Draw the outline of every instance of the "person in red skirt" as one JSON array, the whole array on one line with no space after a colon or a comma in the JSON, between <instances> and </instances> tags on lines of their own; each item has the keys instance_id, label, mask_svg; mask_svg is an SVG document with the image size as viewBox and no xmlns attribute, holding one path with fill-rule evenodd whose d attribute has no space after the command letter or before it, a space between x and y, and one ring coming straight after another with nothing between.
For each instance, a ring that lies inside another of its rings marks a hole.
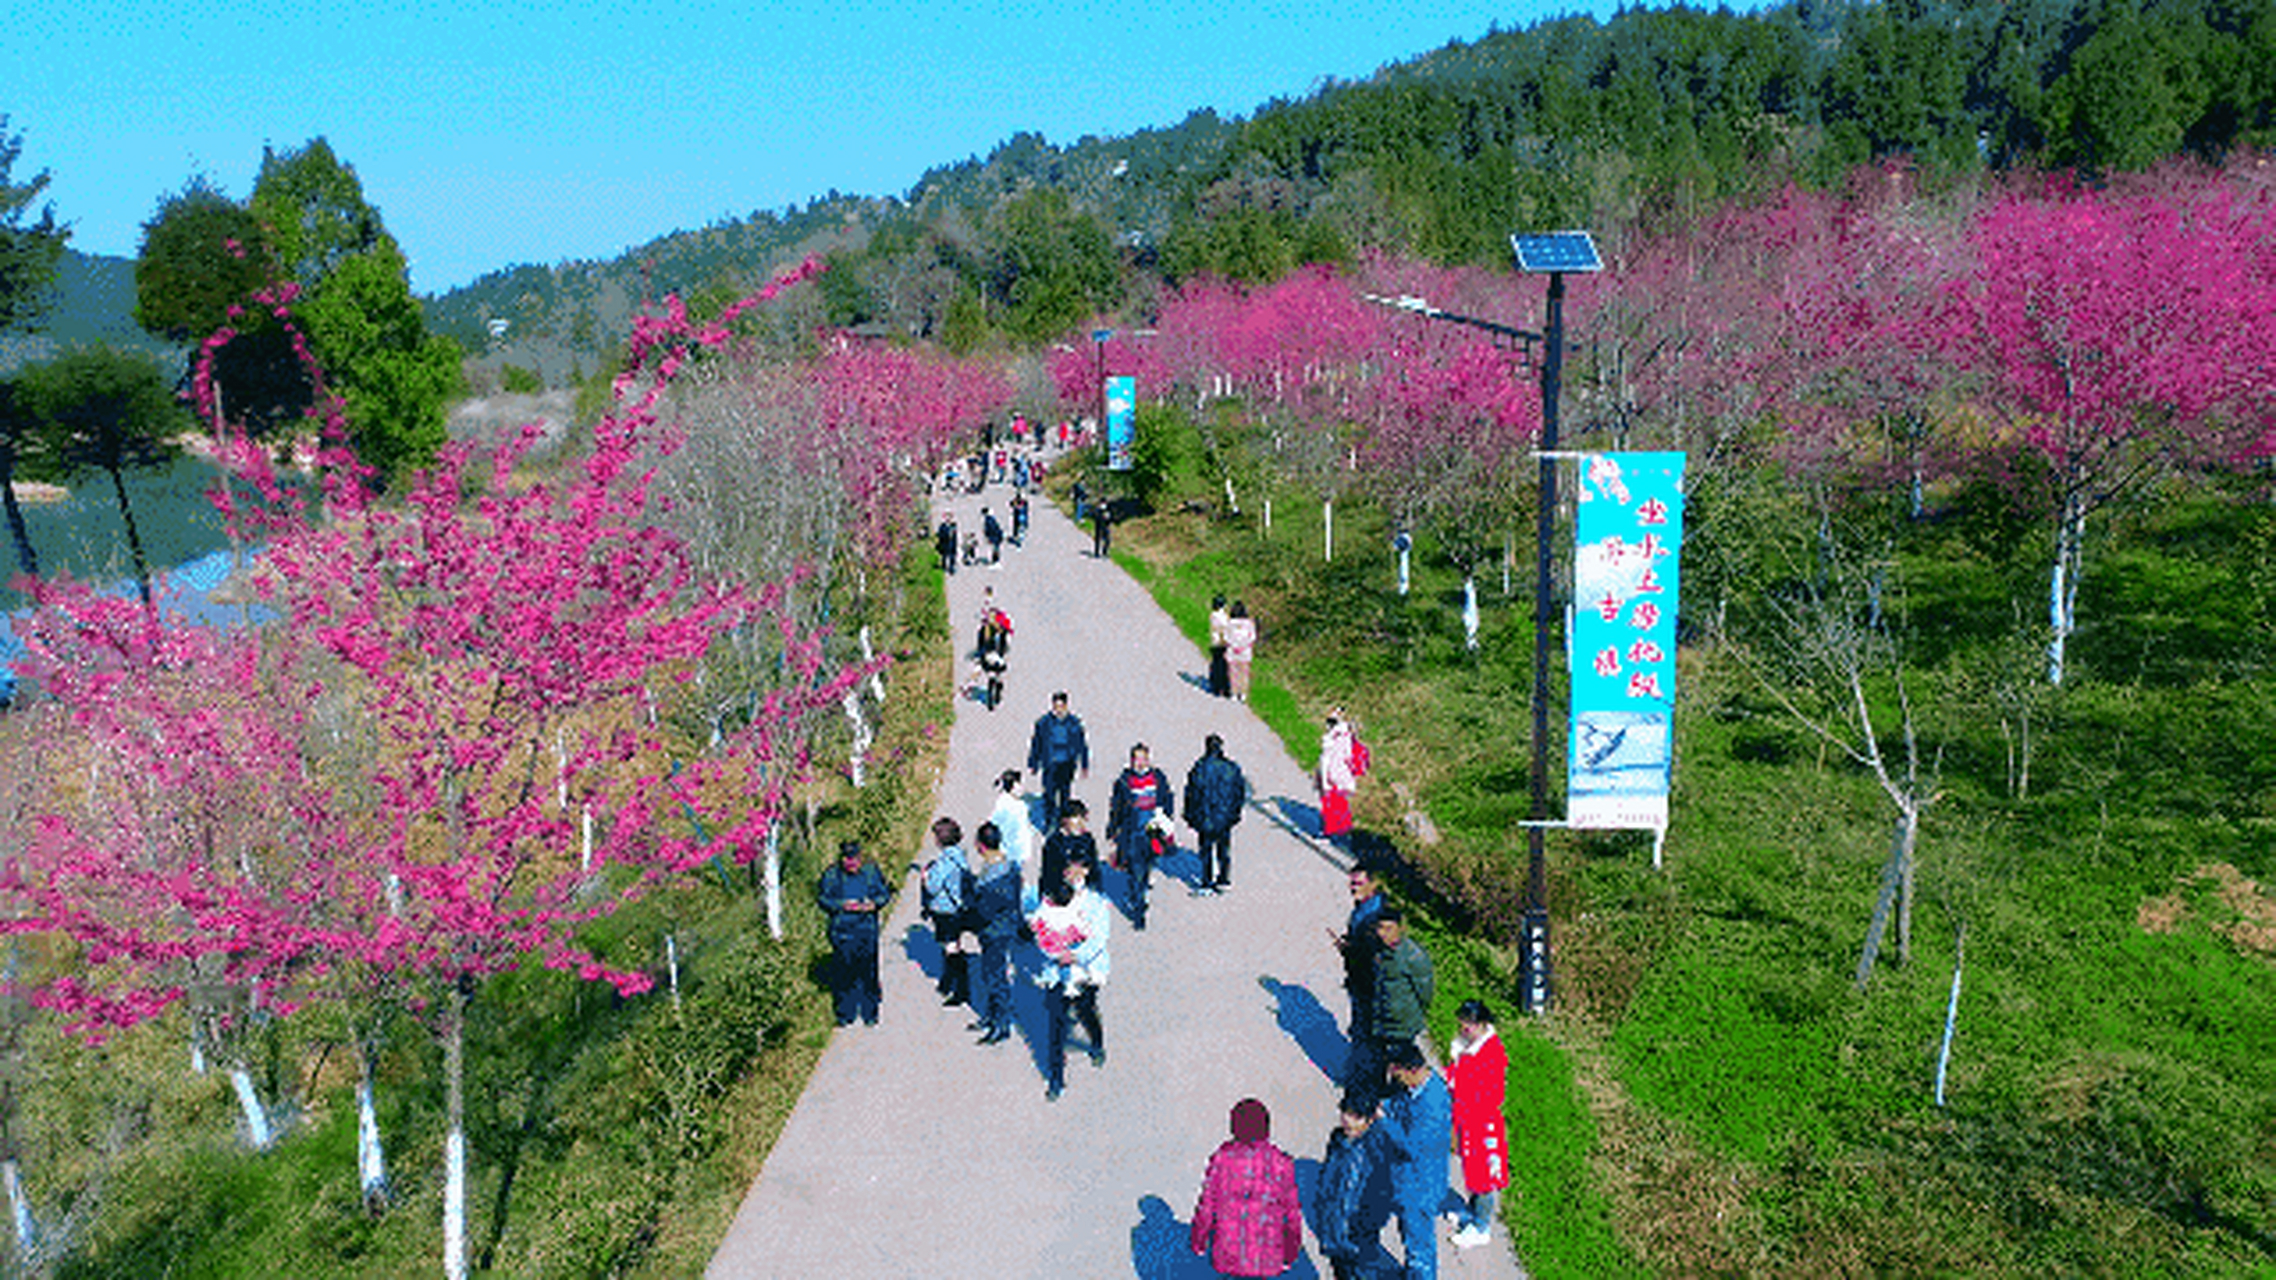
<instances>
[{"instance_id":1,"label":"person in red skirt","mask_svg":"<svg viewBox=\"0 0 2276 1280\"><path fill-rule=\"evenodd\" d=\"M1486 1004L1474 998L1463 1003L1457 1011L1458 1033L1453 1042L1446 1074L1453 1101L1453 1124L1467 1200L1464 1209L1452 1214L1456 1219L1455 1245L1467 1248L1488 1242L1500 1191L1509 1184L1508 1148L1503 1117L1507 1058Z\"/></svg>"}]
</instances>

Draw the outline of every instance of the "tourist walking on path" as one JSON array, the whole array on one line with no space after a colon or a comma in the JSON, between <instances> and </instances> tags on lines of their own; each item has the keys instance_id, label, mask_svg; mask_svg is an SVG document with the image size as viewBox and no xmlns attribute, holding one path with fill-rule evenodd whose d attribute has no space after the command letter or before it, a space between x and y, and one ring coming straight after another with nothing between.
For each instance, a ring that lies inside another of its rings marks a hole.
<instances>
[{"instance_id":1,"label":"tourist walking on path","mask_svg":"<svg viewBox=\"0 0 2276 1280\"><path fill-rule=\"evenodd\" d=\"M1415 1046L1425 1029L1435 987L1433 965L1426 951L1405 931L1403 917L1396 907L1386 906L1377 911L1374 926L1380 947L1374 963L1373 995L1369 1003L1369 1057L1362 1070L1379 1078L1383 1066L1404 1046Z\"/></svg>"},{"instance_id":2,"label":"tourist walking on path","mask_svg":"<svg viewBox=\"0 0 2276 1280\"><path fill-rule=\"evenodd\" d=\"M1244 602L1235 601L1228 615L1225 631L1226 658L1229 693L1236 700L1246 704L1249 694L1255 645L1259 634L1257 622L1249 615Z\"/></svg>"},{"instance_id":3,"label":"tourist walking on path","mask_svg":"<svg viewBox=\"0 0 2276 1280\"><path fill-rule=\"evenodd\" d=\"M1068 1018L1072 1015L1083 1023L1093 1067L1104 1067L1106 1052L1098 1003L1099 990L1109 976L1111 913L1103 898L1089 886L1094 864L1079 857L1068 860L1063 881L1042 895L1029 914L1028 923L1045 961L1035 977L1045 994L1047 1099L1056 1102L1063 1093Z\"/></svg>"},{"instance_id":4,"label":"tourist walking on path","mask_svg":"<svg viewBox=\"0 0 2276 1280\"><path fill-rule=\"evenodd\" d=\"M1175 799L1168 777L1151 763L1148 745L1139 742L1131 749L1128 766L1117 776L1111 793L1108 830L1118 850L1118 859L1127 880L1126 907L1135 930L1145 929L1157 834L1174 818Z\"/></svg>"},{"instance_id":5,"label":"tourist walking on path","mask_svg":"<svg viewBox=\"0 0 2276 1280\"><path fill-rule=\"evenodd\" d=\"M827 933L832 950L831 983L836 1025L843 1027L858 1019L872 1026L878 1022L881 1002L878 913L893 896L881 873L866 861L860 842L849 840L841 845L839 862L821 873L816 898L827 919Z\"/></svg>"},{"instance_id":6,"label":"tourist walking on path","mask_svg":"<svg viewBox=\"0 0 2276 1280\"><path fill-rule=\"evenodd\" d=\"M1022 773L1016 769L1007 769L996 780L997 797L989 819L1001 836L1003 850L1016 869L1024 873L1035 847L1036 835L1028 799L1021 789Z\"/></svg>"},{"instance_id":7,"label":"tourist walking on path","mask_svg":"<svg viewBox=\"0 0 2276 1280\"><path fill-rule=\"evenodd\" d=\"M1452 1100L1455 1137L1466 1195L1464 1208L1458 1213L1454 1243L1465 1248L1488 1243L1500 1193L1509 1183L1508 1151L1502 1113L1506 1087L1507 1057L1488 1008L1481 1000L1466 1000L1457 1011L1457 1035L1453 1041L1446 1076Z\"/></svg>"},{"instance_id":8,"label":"tourist walking on path","mask_svg":"<svg viewBox=\"0 0 2276 1280\"><path fill-rule=\"evenodd\" d=\"M1091 513L1093 528L1093 556L1104 560L1110 556L1113 516L1110 502L1105 499L1092 502Z\"/></svg>"},{"instance_id":9,"label":"tourist walking on path","mask_svg":"<svg viewBox=\"0 0 2276 1280\"><path fill-rule=\"evenodd\" d=\"M997 517L987 508L983 507L981 512L983 536L989 547L991 565L1001 563L1001 550L1005 535L1003 527Z\"/></svg>"},{"instance_id":10,"label":"tourist walking on path","mask_svg":"<svg viewBox=\"0 0 2276 1280\"><path fill-rule=\"evenodd\" d=\"M1227 656L1228 646L1227 633L1230 621L1226 598L1221 594L1213 598L1211 611L1208 617L1208 641L1209 653L1208 688L1211 695L1222 698L1230 696L1230 681Z\"/></svg>"},{"instance_id":11,"label":"tourist walking on path","mask_svg":"<svg viewBox=\"0 0 2276 1280\"><path fill-rule=\"evenodd\" d=\"M974 875L969 917L978 945L978 972L973 978L973 1005L976 1016L966 1030L981 1032L980 1045L992 1045L1010 1039L1012 1011L1009 977L1011 951L1018 933L1024 907L1020 866L1007 855L998 825L987 821L975 831Z\"/></svg>"},{"instance_id":12,"label":"tourist walking on path","mask_svg":"<svg viewBox=\"0 0 2276 1280\"><path fill-rule=\"evenodd\" d=\"M1064 883L1066 865L1079 859L1090 864L1094 871L1099 860L1096 840L1088 828L1087 806L1078 800L1070 800L1062 811L1058 828L1044 841L1037 885L1039 892Z\"/></svg>"},{"instance_id":13,"label":"tourist walking on path","mask_svg":"<svg viewBox=\"0 0 2276 1280\"><path fill-rule=\"evenodd\" d=\"M1029 524L1030 503L1023 492L1015 492L1010 503L1012 521L1010 539L1015 546L1024 546ZM1026 463L1023 457L1020 463L1020 483L1023 490L1026 485Z\"/></svg>"},{"instance_id":14,"label":"tourist walking on path","mask_svg":"<svg viewBox=\"0 0 2276 1280\"><path fill-rule=\"evenodd\" d=\"M957 568L958 530L953 515L942 518L936 529L935 548L943 574L953 575Z\"/></svg>"},{"instance_id":15,"label":"tourist walking on path","mask_svg":"<svg viewBox=\"0 0 2276 1280\"><path fill-rule=\"evenodd\" d=\"M1358 759L1358 738L1340 707L1329 711L1321 742L1315 784L1321 800L1322 835L1340 848L1349 849L1352 826L1351 798L1364 767Z\"/></svg>"},{"instance_id":16,"label":"tourist walking on path","mask_svg":"<svg viewBox=\"0 0 2276 1280\"><path fill-rule=\"evenodd\" d=\"M1329 932L1330 939L1342 958L1344 984L1351 1011L1348 1025L1349 1057L1344 1083L1373 1097L1382 1090L1382 1064L1373 1060L1372 1047L1373 1030L1369 1016L1375 996L1375 964L1382 947L1375 926L1376 916L1386 906L1379 881L1368 867L1355 867L1346 876L1352 904L1344 933Z\"/></svg>"},{"instance_id":17,"label":"tourist walking on path","mask_svg":"<svg viewBox=\"0 0 2276 1280\"><path fill-rule=\"evenodd\" d=\"M1382 1121L1392 1156L1392 1197L1400 1226L1405 1280L1434 1280L1437 1273L1436 1218L1448 1194L1446 1174L1452 1123L1452 1101L1443 1080L1427 1064L1418 1045L1409 1042L1399 1045L1391 1056L1387 1074L1392 1087L1384 1103Z\"/></svg>"},{"instance_id":18,"label":"tourist walking on path","mask_svg":"<svg viewBox=\"0 0 2276 1280\"><path fill-rule=\"evenodd\" d=\"M1391 1213L1390 1165L1392 1157L1385 1132L1377 1121L1379 1090L1352 1090L1342 1097L1338 1127L1331 1131L1320 1167L1313 1217L1321 1252L1328 1260L1335 1280L1394 1280L1401 1268L1382 1246L1379 1236Z\"/></svg>"},{"instance_id":19,"label":"tourist walking on path","mask_svg":"<svg viewBox=\"0 0 2276 1280\"><path fill-rule=\"evenodd\" d=\"M1209 1160L1190 1232L1190 1246L1196 1255L1207 1257L1219 1276L1266 1277L1282 1275L1301 1253L1303 1224L1293 1159L1269 1141L1270 1113L1263 1101L1247 1097L1233 1107L1230 1118L1231 1139L1219 1146Z\"/></svg>"},{"instance_id":20,"label":"tourist walking on path","mask_svg":"<svg viewBox=\"0 0 2276 1280\"><path fill-rule=\"evenodd\" d=\"M1186 821L1195 832L1201 871L1195 894L1218 894L1230 887L1230 839L1233 827L1240 821L1248 798L1248 782L1239 765L1225 756L1222 735L1213 732L1206 736L1203 755L1190 768L1186 778L1183 799Z\"/></svg>"},{"instance_id":21,"label":"tourist walking on path","mask_svg":"<svg viewBox=\"0 0 2276 1280\"><path fill-rule=\"evenodd\" d=\"M1087 779L1090 771L1090 755L1083 722L1071 713L1066 691L1053 693L1049 711L1037 720L1031 736L1026 768L1038 776L1043 787L1046 820L1055 822L1068 801L1072 782L1078 771Z\"/></svg>"},{"instance_id":22,"label":"tourist walking on path","mask_svg":"<svg viewBox=\"0 0 2276 1280\"><path fill-rule=\"evenodd\" d=\"M923 908L941 952L941 970L935 987L945 1007L967 1004L970 994L968 959L962 949L962 936L968 928L967 914L974 874L962 845L962 826L944 815L934 821L930 831L940 850L922 870Z\"/></svg>"}]
</instances>

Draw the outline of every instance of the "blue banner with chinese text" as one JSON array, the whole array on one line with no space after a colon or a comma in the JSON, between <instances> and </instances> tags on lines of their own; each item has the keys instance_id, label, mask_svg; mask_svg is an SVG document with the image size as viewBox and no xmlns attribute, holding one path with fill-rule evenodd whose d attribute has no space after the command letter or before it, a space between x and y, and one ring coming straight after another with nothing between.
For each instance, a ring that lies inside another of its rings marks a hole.
<instances>
[{"instance_id":1,"label":"blue banner with chinese text","mask_svg":"<svg viewBox=\"0 0 2276 1280\"><path fill-rule=\"evenodd\" d=\"M1667 828L1672 759L1678 572L1682 522L1682 452L1583 454L1576 492L1573 619L1570 642L1571 731L1569 736L1568 823L1577 828Z\"/></svg>"},{"instance_id":2,"label":"blue banner with chinese text","mask_svg":"<svg viewBox=\"0 0 2276 1280\"><path fill-rule=\"evenodd\" d=\"M1135 428L1135 379L1132 375L1111 376L1105 380L1106 438L1109 470L1120 471L1131 470Z\"/></svg>"}]
</instances>

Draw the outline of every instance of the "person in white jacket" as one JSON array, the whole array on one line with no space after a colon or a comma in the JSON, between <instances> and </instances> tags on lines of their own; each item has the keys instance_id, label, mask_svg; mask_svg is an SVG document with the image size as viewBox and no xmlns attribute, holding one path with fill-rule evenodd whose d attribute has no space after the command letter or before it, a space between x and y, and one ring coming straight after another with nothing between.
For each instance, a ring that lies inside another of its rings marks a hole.
<instances>
[{"instance_id":1,"label":"person in white jacket","mask_svg":"<svg viewBox=\"0 0 2276 1280\"><path fill-rule=\"evenodd\" d=\"M1350 799L1356 788L1358 774L1354 765L1355 734L1340 707L1329 711L1321 742L1315 784L1321 799L1322 834L1340 847L1348 847L1352 825Z\"/></svg>"},{"instance_id":2,"label":"person in white jacket","mask_svg":"<svg viewBox=\"0 0 2276 1280\"><path fill-rule=\"evenodd\" d=\"M1021 792L1022 772L1016 769L1004 771L997 780L998 795L989 820L995 824L1002 839L1002 848L1008 859L1023 873L1037 838L1028 797Z\"/></svg>"}]
</instances>

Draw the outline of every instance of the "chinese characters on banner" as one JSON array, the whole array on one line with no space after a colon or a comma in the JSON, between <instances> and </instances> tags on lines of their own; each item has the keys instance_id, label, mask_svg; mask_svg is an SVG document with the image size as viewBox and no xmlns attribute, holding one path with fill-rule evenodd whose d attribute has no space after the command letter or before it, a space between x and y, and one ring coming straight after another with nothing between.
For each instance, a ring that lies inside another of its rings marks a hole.
<instances>
[{"instance_id":1,"label":"chinese characters on banner","mask_svg":"<svg viewBox=\"0 0 2276 1280\"><path fill-rule=\"evenodd\" d=\"M1135 423L1135 377L1125 375L1109 377L1105 380L1106 435L1109 470L1122 471L1131 470Z\"/></svg>"},{"instance_id":2,"label":"chinese characters on banner","mask_svg":"<svg viewBox=\"0 0 2276 1280\"><path fill-rule=\"evenodd\" d=\"M1568 821L1576 829L1642 828L1664 833L1667 827L1672 750L1679 550L1682 524L1682 452L1587 454L1581 460L1576 502L1573 619L1570 638L1571 714Z\"/></svg>"}]
</instances>

